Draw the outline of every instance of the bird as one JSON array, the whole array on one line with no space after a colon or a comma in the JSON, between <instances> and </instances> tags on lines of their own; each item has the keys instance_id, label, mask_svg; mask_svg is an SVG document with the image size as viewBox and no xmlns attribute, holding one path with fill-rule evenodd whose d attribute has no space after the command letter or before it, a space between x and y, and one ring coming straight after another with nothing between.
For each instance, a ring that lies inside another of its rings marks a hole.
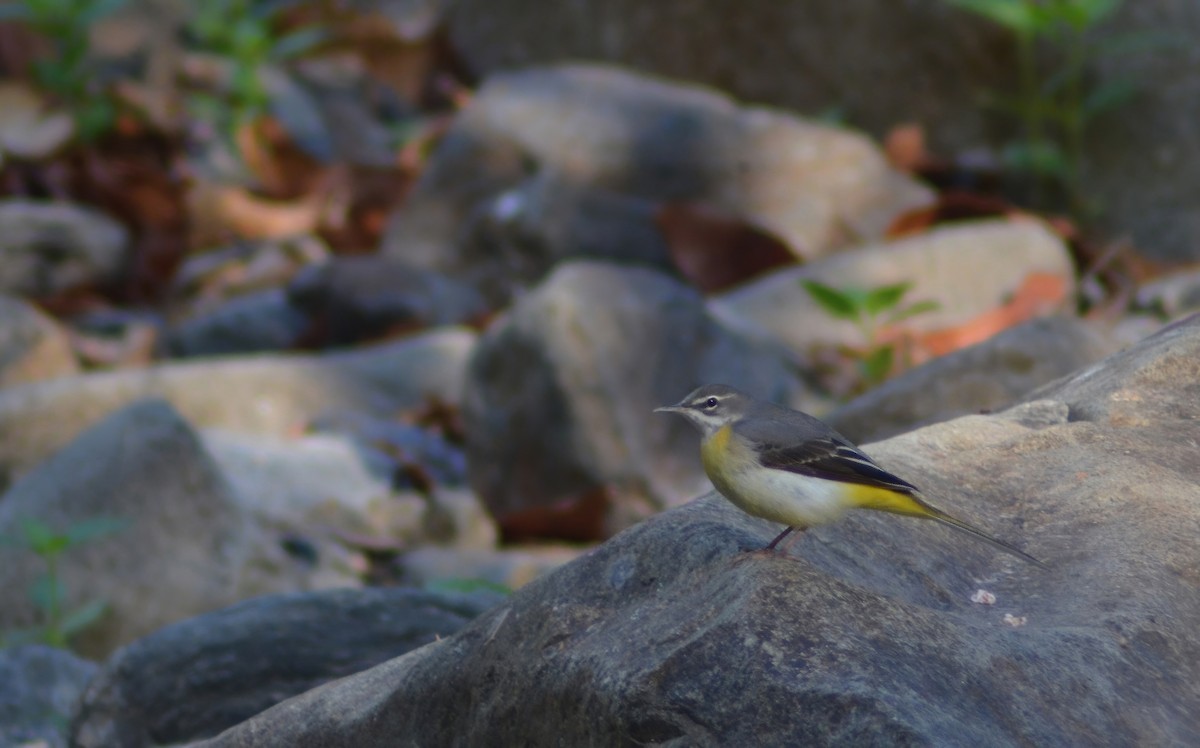
<instances>
[{"instance_id":1,"label":"bird","mask_svg":"<svg viewBox=\"0 0 1200 748\"><path fill-rule=\"evenodd\" d=\"M677 404L655 408L655 412L680 414L701 432L701 458L707 476L721 495L745 512L786 526L765 548L771 551L791 533L837 520L850 510L860 508L937 521L973 536L1043 569L1047 565L1024 551L928 503L917 487L883 468L846 438L812 415L757 399L727 384L709 384L697 388Z\"/></svg>"}]
</instances>

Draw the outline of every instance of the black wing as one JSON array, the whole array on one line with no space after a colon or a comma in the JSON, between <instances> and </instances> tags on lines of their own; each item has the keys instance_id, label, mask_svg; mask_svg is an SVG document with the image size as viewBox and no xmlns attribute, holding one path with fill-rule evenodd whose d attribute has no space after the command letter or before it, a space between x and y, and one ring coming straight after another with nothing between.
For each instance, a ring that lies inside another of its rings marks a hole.
<instances>
[{"instance_id":1,"label":"black wing","mask_svg":"<svg viewBox=\"0 0 1200 748\"><path fill-rule=\"evenodd\" d=\"M761 464L767 467L819 478L885 488L907 494L916 494L918 488L885 470L847 441L835 436L812 438L795 445L774 444L762 441L758 442L758 451Z\"/></svg>"}]
</instances>

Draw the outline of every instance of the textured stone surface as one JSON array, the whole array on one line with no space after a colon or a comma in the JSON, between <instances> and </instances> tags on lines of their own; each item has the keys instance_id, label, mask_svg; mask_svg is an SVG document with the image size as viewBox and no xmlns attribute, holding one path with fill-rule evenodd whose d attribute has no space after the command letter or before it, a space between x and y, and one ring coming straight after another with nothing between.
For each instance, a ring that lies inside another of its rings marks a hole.
<instances>
[{"instance_id":1,"label":"textured stone surface","mask_svg":"<svg viewBox=\"0 0 1200 748\"><path fill-rule=\"evenodd\" d=\"M482 337L470 365L463 406L471 485L506 530L513 533L579 539L606 535L665 506L693 497L705 486L692 434L685 424L653 415L653 408L676 400L704 381L725 381L785 402L799 393L799 381L779 355L740 340L709 318L696 291L667 276L651 270L590 262L561 265L540 287L523 298ZM580 517L556 520L529 510L562 511L573 505Z\"/></svg>"},{"instance_id":2,"label":"textured stone surface","mask_svg":"<svg viewBox=\"0 0 1200 748\"><path fill-rule=\"evenodd\" d=\"M261 746L386 746L402 739L419 743L767 745L1054 745L1077 744L1192 745L1200 739L1200 574L1197 431L1200 420L1200 318L1194 318L1040 392L1034 399L998 415L968 416L903 435L867 448L882 464L925 489L931 501L1025 547L1051 564L1043 571L934 524L891 516L857 516L804 534L788 556L745 552L762 547L778 528L748 517L715 496L660 514L525 588L453 637L290 700L204 744L209 748ZM971 602L979 588L995 595L994 605Z\"/></svg>"},{"instance_id":3,"label":"textured stone surface","mask_svg":"<svg viewBox=\"0 0 1200 748\"><path fill-rule=\"evenodd\" d=\"M864 443L887 438L919 426L977 412L994 410L1007 406L1043 385L1098 361L1119 347L1112 338L1075 317L1053 316L1035 320L1005 331L984 342L942 356L896 377L828 414L824 420L853 441Z\"/></svg>"},{"instance_id":4,"label":"textured stone surface","mask_svg":"<svg viewBox=\"0 0 1200 748\"><path fill-rule=\"evenodd\" d=\"M545 6L532 0L469 0L454 4L450 34L469 65L480 76L512 68L580 60L615 62L656 74L701 82L742 98L813 114L833 110L879 139L900 122L923 123L935 148L945 153L1002 142L1019 134L1016 119L979 104L982 91L1014 92L1018 85L1013 41L1002 29L940 0L911 0L882 9L872 4L824 0L788 4L770 0L719 0L699 5L689 0L664 0L651 5L633 0L589 0ZM1093 120L1085 147L1087 161L1081 181L1085 196L1101 207L1097 218L1114 236L1132 232L1137 249L1156 257L1200 258L1200 213L1195 212L1193 196L1200 192L1200 167L1185 155L1200 150L1200 75L1200 49L1185 42L1200 35L1200 6L1191 0L1144 0L1123 3L1114 19L1097 30L1092 38L1128 33L1151 43L1123 54L1100 55L1087 72L1099 88L1131 77L1138 83L1134 100Z\"/></svg>"},{"instance_id":5,"label":"textured stone surface","mask_svg":"<svg viewBox=\"0 0 1200 748\"><path fill-rule=\"evenodd\" d=\"M85 693L70 731L76 748L141 748L212 736L286 698L326 682L357 672L449 635L504 598L484 590L469 595L402 589L341 590L263 597L168 626L123 648L106 662Z\"/></svg>"}]
</instances>

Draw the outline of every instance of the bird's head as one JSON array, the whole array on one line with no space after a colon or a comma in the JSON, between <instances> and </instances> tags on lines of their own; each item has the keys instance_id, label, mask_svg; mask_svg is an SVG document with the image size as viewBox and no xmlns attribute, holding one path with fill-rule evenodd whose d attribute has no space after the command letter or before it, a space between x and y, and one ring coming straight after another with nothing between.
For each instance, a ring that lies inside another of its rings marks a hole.
<instances>
[{"instance_id":1,"label":"bird's head","mask_svg":"<svg viewBox=\"0 0 1200 748\"><path fill-rule=\"evenodd\" d=\"M676 413L682 415L698 429L705 437L710 436L726 424L736 422L748 413L754 401L750 396L728 385L711 384L699 387L675 405L656 408L654 412Z\"/></svg>"}]
</instances>

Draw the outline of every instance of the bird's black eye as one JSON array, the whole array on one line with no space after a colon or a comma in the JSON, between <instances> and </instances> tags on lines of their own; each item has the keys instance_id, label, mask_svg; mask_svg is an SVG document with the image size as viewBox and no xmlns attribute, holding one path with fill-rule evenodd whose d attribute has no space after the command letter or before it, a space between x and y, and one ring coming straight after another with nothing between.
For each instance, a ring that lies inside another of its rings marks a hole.
<instances>
[{"instance_id":1,"label":"bird's black eye","mask_svg":"<svg viewBox=\"0 0 1200 748\"><path fill-rule=\"evenodd\" d=\"M719 403L718 399L714 397L710 397L703 403L703 407L707 409L711 409L717 407L718 403Z\"/></svg>"}]
</instances>

